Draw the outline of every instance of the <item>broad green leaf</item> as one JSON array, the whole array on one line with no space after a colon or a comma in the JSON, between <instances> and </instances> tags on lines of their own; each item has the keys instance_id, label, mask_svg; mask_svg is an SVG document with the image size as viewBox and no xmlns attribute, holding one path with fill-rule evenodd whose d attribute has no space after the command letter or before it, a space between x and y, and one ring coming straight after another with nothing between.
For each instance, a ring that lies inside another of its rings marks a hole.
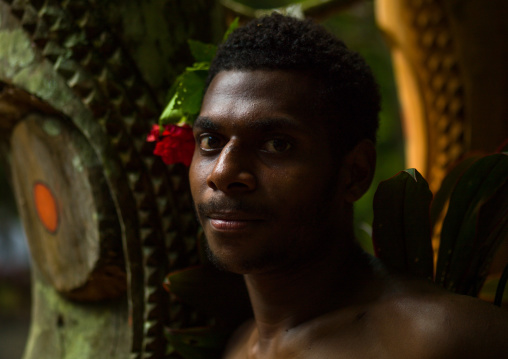
<instances>
[{"instance_id":1,"label":"broad green leaf","mask_svg":"<svg viewBox=\"0 0 508 359\"><path fill-rule=\"evenodd\" d=\"M206 44L195 40L189 39L188 44L191 52L196 62L200 62L201 63L205 62L210 63L215 55L217 50L217 46L210 44Z\"/></svg>"},{"instance_id":2,"label":"broad green leaf","mask_svg":"<svg viewBox=\"0 0 508 359\"><path fill-rule=\"evenodd\" d=\"M251 310L247 292L244 281L242 276L217 270L211 266L199 266L171 273L167 276L167 280L170 293L174 294L179 297L182 301L193 306L197 309L215 317L218 322L229 323L238 325L251 315Z\"/></svg>"},{"instance_id":3,"label":"broad green leaf","mask_svg":"<svg viewBox=\"0 0 508 359\"><path fill-rule=\"evenodd\" d=\"M162 125L170 123L177 123L183 115L180 107L177 103L177 99L179 96L178 90L179 86L182 82L187 72L183 72L183 73L179 75L169 90L168 95L169 101L162 113L159 119L159 124Z\"/></svg>"},{"instance_id":4,"label":"broad green leaf","mask_svg":"<svg viewBox=\"0 0 508 359\"><path fill-rule=\"evenodd\" d=\"M165 333L169 343L184 359L208 359L219 358L224 349L228 339L231 334L231 330L225 330L221 328L207 327L198 327L200 328L178 329L167 329Z\"/></svg>"},{"instance_id":5,"label":"broad green leaf","mask_svg":"<svg viewBox=\"0 0 508 359\"><path fill-rule=\"evenodd\" d=\"M471 156L461 161L447 174L443 180L439 189L435 195L431 205L431 210L430 215L432 232L436 224L445 205L449 199L452 192L456 184L459 179L463 174L479 157L477 156Z\"/></svg>"},{"instance_id":6,"label":"broad green leaf","mask_svg":"<svg viewBox=\"0 0 508 359\"><path fill-rule=\"evenodd\" d=\"M160 124L176 123L180 120L183 115L181 108L175 104L177 104L178 93L175 93L168 104L167 105L164 110L160 117Z\"/></svg>"},{"instance_id":7,"label":"broad green leaf","mask_svg":"<svg viewBox=\"0 0 508 359\"><path fill-rule=\"evenodd\" d=\"M495 297L494 304L498 306L501 306L503 302L503 298L505 293L506 284L508 281L508 265L506 265L504 269L498 284Z\"/></svg>"},{"instance_id":8,"label":"broad green leaf","mask_svg":"<svg viewBox=\"0 0 508 359\"><path fill-rule=\"evenodd\" d=\"M210 67L210 63L208 62L195 62L191 67L187 67L186 70L187 72L200 71L208 71ZM206 74L207 76L207 73ZM205 77L206 79L206 76Z\"/></svg>"},{"instance_id":9,"label":"broad green leaf","mask_svg":"<svg viewBox=\"0 0 508 359\"><path fill-rule=\"evenodd\" d=\"M372 238L371 234L370 234L372 231L365 228L366 224L358 225L357 223L355 226L355 236L358 243L363 250L368 253L372 255L374 255L374 250Z\"/></svg>"},{"instance_id":10,"label":"broad green leaf","mask_svg":"<svg viewBox=\"0 0 508 359\"><path fill-rule=\"evenodd\" d=\"M171 123L177 123L185 116L189 118L199 113L207 74L207 72L199 69L193 69L193 71L187 71L179 76L172 89L174 93L170 101L162 113L160 120L162 124Z\"/></svg>"},{"instance_id":11,"label":"broad green leaf","mask_svg":"<svg viewBox=\"0 0 508 359\"><path fill-rule=\"evenodd\" d=\"M496 152L501 153L508 153L508 138L506 138L504 142L501 144Z\"/></svg>"},{"instance_id":12,"label":"broad green leaf","mask_svg":"<svg viewBox=\"0 0 508 359\"><path fill-rule=\"evenodd\" d=\"M431 238L430 215L430 205L433 196L426 181L416 169L410 169L405 171L410 175L412 180L408 180L405 188L404 207L404 234L408 261L407 265L409 272L420 277L429 279L433 279L433 254Z\"/></svg>"},{"instance_id":13,"label":"broad green leaf","mask_svg":"<svg viewBox=\"0 0 508 359\"><path fill-rule=\"evenodd\" d=\"M184 114L195 115L199 114L201 106L203 95L204 88L206 80L207 73L204 71L195 71L187 73L187 74L178 89L178 93L180 97L181 102L180 106Z\"/></svg>"},{"instance_id":14,"label":"broad green leaf","mask_svg":"<svg viewBox=\"0 0 508 359\"><path fill-rule=\"evenodd\" d=\"M404 172L400 172L390 179L380 182L374 196L373 205L374 218L373 221L373 243L376 256L394 268L400 271L405 271L407 267L406 250L404 241L403 214L403 208L404 200L403 195L406 182Z\"/></svg>"},{"instance_id":15,"label":"broad green leaf","mask_svg":"<svg viewBox=\"0 0 508 359\"><path fill-rule=\"evenodd\" d=\"M417 276L431 279L433 264L430 231L429 206L432 196L427 183L419 173L414 168L401 172L390 179L380 183L374 197L374 211L373 238L376 255L389 265L402 272L408 271Z\"/></svg>"},{"instance_id":16,"label":"broad green leaf","mask_svg":"<svg viewBox=\"0 0 508 359\"><path fill-rule=\"evenodd\" d=\"M222 42L225 42L230 35L239 25L239 17L236 17L232 22L224 34Z\"/></svg>"},{"instance_id":17,"label":"broad green leaf","mask_svg":"<svg viewBox=\"0 0 508 359\"><path fill-rule=\"evenodd\" d=\"M456 278L451 278L456 284L456 291L459 293L477 296L488 274L492 260L502 242L508 238L508 180L505 180L503 185L482 205L477 215L475 235L469 261L465 269L457 268Z\"/></svg>"},{"instance_id":18,"label":"broad green leaf","mask_svg":"<svg viewBox=\"0 0 508 359\"><path fill-rule=\"evenodd\" d=\"M193 65L189 67L176 79L171 88L168 96L170 99L159 119L159 124L164 125L170 123L180 123L185 122L191 125L196 117L199 113L203 96L210 63L216 54L217 46L211 44L207 44L194 40L188 40L188 44L192 54L196 61ZM224 36L224 42L231 32L238 27L239 20L237 17L231 24Z\"/></svg>"},{"instance_id":19,"label":"broad green leaf","mask_svg":"<svg viewBox=\"0 0 508 359\"><path fill-rule=\"evenodd\" d=\"M471 263L474 253L474 244L478 215L481 208L496 192L501 187L508 177L507 155L495 154L483 158L473 163L460 179L456 185L451 195L448 211L443 222L436 276L436 282L451 290L455 290L457 282Z\"/></svg>"},{"instance_id":20,"label":"broad green leaf","mask_svg":"<svg viewBox=\"0 0 508 359\"><path fill-rule=\"evenodd\" d=\"M493 303L495 300L496 293L498 288L499 288L499 279L501 278L490 277L486 280L485 280L478 297L484 301ZM508 288L504 289L506 297L508 300Z\"/></svg>"}]
</instances>

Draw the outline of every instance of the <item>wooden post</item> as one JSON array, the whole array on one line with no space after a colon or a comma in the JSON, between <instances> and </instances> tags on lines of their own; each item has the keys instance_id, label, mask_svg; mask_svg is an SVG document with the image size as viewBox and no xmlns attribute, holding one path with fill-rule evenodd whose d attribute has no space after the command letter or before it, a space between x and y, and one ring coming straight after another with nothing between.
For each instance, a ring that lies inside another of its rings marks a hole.
<instances>
[{"instance_id":1,"label":"wooden post","mask_svg":"<svg viewBox=\"0 0 508 359\"><path fill-rule=\"evenodd\" d=\"M508 136L508 77L508 69L505 65L508 60L508 28L505 20L508 13L508 2L500 0L486 2L479 0L466 1L376 0L376 13L378 24L384 33L391 48L398 89L400 96L406 133L406 151L407 167L416 167L428 180L432 191L436 190L450 165L468 151L493 152Z\"/></svg>"},{"instance_id":2,"label":"wooden post","mask_svg":"<svg viewBox=\"0 0 508 359\"><path fill-rule=\"evenodd\" d=\"M170 271L197 263L196 234L198 230L186 181L187 169L181 166L166 166L152 154L153 146L144 140L152 125L156 123L170 85L178 73L192 60L186 43L188 38L206 41L219 41L225 27L215 1L200 0L191 2L155 1L92 2L87 0L57 1L36 1L0 0L0 158L6 163L29 242L33 266L33 319L24 358L177 358L163 336L165 326L193 325L193 314L171 299L162 287L163 278Z\"/></svg>"}]
</instances>

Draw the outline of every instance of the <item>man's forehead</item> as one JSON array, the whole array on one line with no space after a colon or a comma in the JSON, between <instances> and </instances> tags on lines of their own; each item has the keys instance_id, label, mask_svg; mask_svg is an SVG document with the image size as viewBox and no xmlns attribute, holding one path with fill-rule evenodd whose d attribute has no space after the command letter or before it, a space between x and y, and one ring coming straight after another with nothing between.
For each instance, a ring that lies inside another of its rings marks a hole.
<instances>
[{"instance_id":1,"label":"man's forehead","mask_svg":"<svg viewBox=\"0 0 508 359\"><path fill-rule=\"evenodd\" d=\"M230 71L223 71L216 75L208 88L203 101L201 115L206 117L213 118L224 116L233 116L254 115L260 118L270 118L281 119L286 118L295 119L312 117L315 113L317 100L315 96L316 92L315 81L308 74L294 71L278 70L232 70Z\"/></svg>"},{"instance_id":2,"label":"man's forehead","mask_svg":"<svg viewBox=\"0 0 508 359\"><path fill-rule=\"evenodd\" d=\"M247 122L244 126L251 131L264 132L276 131L281 129L288 130L304 130L297 120L287 117L266 117L264 118L258 118L254 121ZM216 119L205 116L199 116L194 123L194 128L198 128L202 130L217 131L222 131L225 122L220 119Z\"/></svg>"},{"instance_id":3,"label":"man's forehead","mask_svg":"<svg viewBox=\"0 0 508 359\"><path fill-rule=\"evenodd\" d=\"M305 71L287 70L258 69L256 70L234 70L222 71L217 74L211 82L208 88L207 93L211 90L222 93L227 94L234 92L252 96L256 90L261 89L268 91L274 91L275 95L287 92L295 96L305 93L309 94L313 93L312 89L317 86L317 81L310 74Z\"/></svg>"}]
</instances>

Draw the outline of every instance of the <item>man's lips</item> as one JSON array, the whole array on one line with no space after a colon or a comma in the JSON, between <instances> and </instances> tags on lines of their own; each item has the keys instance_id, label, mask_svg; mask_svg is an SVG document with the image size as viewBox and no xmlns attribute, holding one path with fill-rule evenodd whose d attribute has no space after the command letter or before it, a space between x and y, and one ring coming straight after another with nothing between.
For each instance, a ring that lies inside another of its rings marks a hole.
<instances>
[{"instance_id":1,"label":"man's lips","mask_svg":"<svg viewBox=\"0 0 508 359\"><path fill-rule=\"evenodd\" d=\"M261 218L247 214L243 213L215 213L205 216L208 218L211 225L214 229L221 231L235 231L244 229L248 227L253 224L258 223L264 221Z\"/></svg>"},{"instance_id":2,"label":"man's lips","mask_svg":"<svg viewBox=\"0 0 508 359\"><path fill-rule=\"evenodd\" d=\"M212 230L225 233L228 232L232 233L246 230L266 221L272 217L271 212L262 206L245 201L235 200L229 198L221 199L214 198L206 202L196 203L196 209L204 227L207 222Z\"/></svg>"}]
</instances>

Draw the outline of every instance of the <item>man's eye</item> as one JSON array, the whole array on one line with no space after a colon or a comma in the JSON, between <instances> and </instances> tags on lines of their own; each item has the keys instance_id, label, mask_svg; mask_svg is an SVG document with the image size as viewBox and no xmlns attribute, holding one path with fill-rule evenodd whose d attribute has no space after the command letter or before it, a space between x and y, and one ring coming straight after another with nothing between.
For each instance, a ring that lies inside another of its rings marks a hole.
<instances>
[{"instance_id":1,"label":"man's eye","mask_svg":"<svg viewBox=\"0 0 508 359\"><path fill-rule=\"evenodd\" d=\"M274 153L279 153L284 152L290 149L292 145L288 142L284 140L280 139L274 139L268 141L264 143L262 149L267 152Z\"/></svg>"},{"instance_id":2,"label":"man's eye","mask_svg":"<svg viewBox=\"0 0 508 359\"><path fill-rule=\"evenodd\" d=\"M205 135L200 138L200 148L204 150L212 150L217 149L222 147L222 141L219 137L211 135Z\"/></svg>"}]
</instances>

